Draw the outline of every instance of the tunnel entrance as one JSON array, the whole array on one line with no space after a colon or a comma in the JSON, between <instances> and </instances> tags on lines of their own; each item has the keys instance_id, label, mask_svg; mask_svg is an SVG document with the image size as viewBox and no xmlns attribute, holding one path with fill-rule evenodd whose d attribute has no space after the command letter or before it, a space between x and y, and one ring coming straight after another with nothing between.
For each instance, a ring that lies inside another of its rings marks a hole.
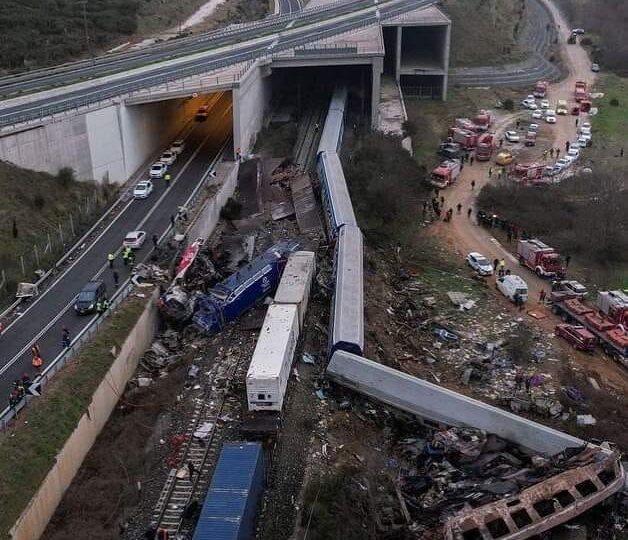
<instances>
[{"instance_id":1,"label":"tunnel entrance","mask_svg":"<svg viewBox=\"0 0 628 540\"><path fill-rule=\"evenodd\" d=\"M371 123L372 107L371 103L372 95L372 67L370 63L362 65L352 65L274 68L272 75L272 98L271 103L272 115L275 120L293 120L298 121L314 108L326 111L333 90L339 84L346 84L349 90L349 109L347 115L347 122L358 127L369 127Z\"/></svg>"},{"instance_id":2,"label":"tunnel entrance","mask_svg":"<svg viewBox=\"0 0 628 540\"><path fill-rule=\"evenodd\" d=\"M427 75L423 76L419 75L401 75L400 82L405 97L419 99L442 99L443 93L443 77L435 75L431 76Z\"/></svg>"}]
</instances>

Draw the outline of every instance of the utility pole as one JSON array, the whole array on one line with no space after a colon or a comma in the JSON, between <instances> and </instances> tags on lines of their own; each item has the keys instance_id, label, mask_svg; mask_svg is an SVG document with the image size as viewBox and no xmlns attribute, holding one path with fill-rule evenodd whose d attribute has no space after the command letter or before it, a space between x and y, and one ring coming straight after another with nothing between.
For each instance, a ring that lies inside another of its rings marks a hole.
<instances>
[{"instance_id":1,"label":"utility pole","mask_svg":"<svg viewBox=\"0 0 628 540\"><path fill-rule=\"evenodd\" d=\"M84 28L86 47L88 55L91 57L92 61L95 63L94 55L92 54L88 30L86 10L87 0L81 0L79 2L82 6Z\"/></svg>"}]
</instances>

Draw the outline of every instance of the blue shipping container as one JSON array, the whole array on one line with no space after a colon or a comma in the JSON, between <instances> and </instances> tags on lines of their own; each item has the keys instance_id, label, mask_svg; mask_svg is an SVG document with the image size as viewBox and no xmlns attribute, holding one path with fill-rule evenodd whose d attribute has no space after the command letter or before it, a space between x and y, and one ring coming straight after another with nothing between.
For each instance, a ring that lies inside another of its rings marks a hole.
<instances>
[{"instance_id":1,"label":"blue shipping container","mask_svg":"<svg viewBox=\"0 0 628 540\"><path fill-rule=\"evenodd\" d=\"M224 444L192 540L251 540L254 536L257 515L264 487L264 458L262 444L253 442L233 442Z\"/></svg>"}]
</instances>

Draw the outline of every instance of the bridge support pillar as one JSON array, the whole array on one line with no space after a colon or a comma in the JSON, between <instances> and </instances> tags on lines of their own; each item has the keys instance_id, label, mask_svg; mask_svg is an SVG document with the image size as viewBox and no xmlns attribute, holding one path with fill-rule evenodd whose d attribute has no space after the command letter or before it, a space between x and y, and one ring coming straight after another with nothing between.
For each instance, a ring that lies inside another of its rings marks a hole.
<instances>
[{"instance_id":1,"label":"bridge support pillar","mask_svg":"<svg viewBox=\"0 0 628 540\"><path fill-rule=\"evenodd\" d=\"M379 124L378 112L381 95L381 78L383 71L383 57L373 57L372 62L372 75L371 108L371 125L372 129L377 129Z\"/></svg>"}]
</instances>

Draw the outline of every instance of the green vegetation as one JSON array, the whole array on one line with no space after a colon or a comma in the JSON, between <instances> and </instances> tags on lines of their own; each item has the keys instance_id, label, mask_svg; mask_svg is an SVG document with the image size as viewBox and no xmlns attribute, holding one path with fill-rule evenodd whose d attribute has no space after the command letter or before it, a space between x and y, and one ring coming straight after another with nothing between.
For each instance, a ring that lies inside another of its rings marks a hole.
<instances>
[{"instance_id":1,"label":"green vegetation","mask_svg":"<svg viewBox=\"0 0 628 540\"><path fill-rule=\"evenodd\" d=\"M257 138L257 142L255 148L255 153L258 153L265 157L287 157L292 156L294 147L297 139L297 124L294 122L288 122L280 125L274 124L263 128Z\"/></svg>"},{"instance_id":2,"label":"green vegetation","mask_svg":"<svg viewBox=\"0 0 628 540\"><path fill-rule=\"evenodd\" d=\"M427 197L427 190L423 181L426 173L401 146L398 138L374 133L358 137L354 142L349 160L343 164L345 174L351 194L353 205L363 232L376 241L387 243L392 242L403 243L408 241L417 225L417 216L421 215L423 202Z\"/></svg>"},{"instance_id":3,"label":"green vegetation","mask_svg":"<svg viewBox=\"0 0 628 540\"><path fill-rule=\"evenodd\" d=\"M48 268L71 242L93 223L113 194L115 189L110 185L101 185L91 182L79 182L75 180L71 169L62 169L57 176L19 168L9 163L0 161L0 257L0 271L4 270L7 280L6 289L12 294L17 282L31 279L33 271L38 268ZM24 257L26 275L22 274L20 256ZM59 233L59 224L63 233L63 244ZM51 245L47 248L49 238Z\"/></svg>"},{"instance_id":4,"label":"green vegetation","mask_svg":"<svg viewBox=\"0 0 628 540\"><path fill-rule=\"evenodd\" d=\"M20 416L15 429L0 434L0 506L0 530L5 537L38 488L55 461L55 457L76 427L78 421L85 412L95 390L110 367L114 359L111 353L112 347L120 348L130 331L136 323L146 304L146 299L134 298L125 302L109 319L94 338L82 348L74 360L52 382L43 396L30 404Z\"/></svg>"},{"instance_id":5,"label":"green vegetation","mask_svg":"<svg viewBox=\"0 0 628 540\"><path fill-rule=\"evenodd\" d=\"M524 1L516 0L445 0L442 5L452 20L452 38L451 61L452 67L487 65L496 65L508 62L520 61L523 57L523 53L517 45L518 35L525 21Z\"/></svg>"},{"instance_id":6,"label":"green vegetation","mask_svg":"<svg viewBox=\"0 0 628 540\"><path fill-rule=\"evenodd\" d=\"M602 77L598 87L605 94L603 99L596 100L595 105L600 108L598 115L594 117L592 122L595 135L596 135L596 147L599 137L602 145L606 147L613 146L617 147L617 151L625 144L626 136L628 133L628 78L622 78L609 74Z\"/></svg>"},{"instance_id":7,"label":"green vegetation","mask_svg":"<svg viewBox=\"0 0 628 540\"><path fill-rule=\"evenodd\" d=\"M247 22L261 19L268 14L269 4L268 0L227 0L224 3L218 6L210 18L199 25L199 30L210 30L230 24Z\"/></svg>"}]
</instances>

